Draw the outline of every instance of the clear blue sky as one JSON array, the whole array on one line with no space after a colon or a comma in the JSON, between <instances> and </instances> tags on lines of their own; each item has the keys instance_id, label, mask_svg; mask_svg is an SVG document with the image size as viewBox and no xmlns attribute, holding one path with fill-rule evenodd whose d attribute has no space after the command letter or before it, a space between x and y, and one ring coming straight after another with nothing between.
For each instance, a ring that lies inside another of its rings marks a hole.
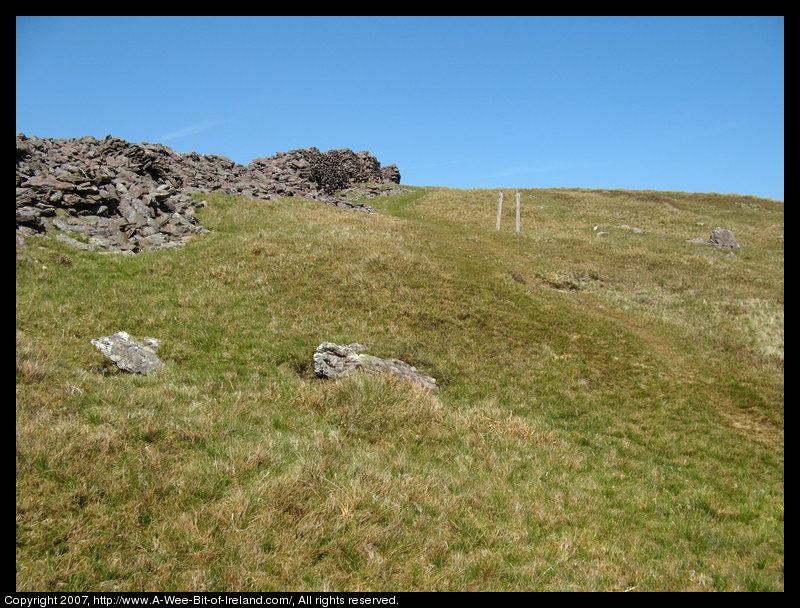
<instances>
[{"instance_id":1,"label":"clear blue sky","mask_svg":"<svg viewBox=\"0 0 800 608\"><path fill-rule=\"evenodd\" d=\"M398 164L405 184L475 188L581 187L673 190L749 194L784 200L784 17L250 17L246 18L142 17L16 17L16 131L41 137L117 136L133 142L161 142L178 151L224 155L239 163L297 148L370 150L383 164Z\"/></svg>"}]
</instances>

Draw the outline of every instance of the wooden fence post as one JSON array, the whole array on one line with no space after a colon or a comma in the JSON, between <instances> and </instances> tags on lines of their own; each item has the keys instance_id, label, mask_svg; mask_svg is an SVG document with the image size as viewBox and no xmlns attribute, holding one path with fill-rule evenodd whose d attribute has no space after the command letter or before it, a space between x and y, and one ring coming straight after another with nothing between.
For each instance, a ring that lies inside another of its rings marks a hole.
<instances>
[{"instance_id":1,"label":"wooden fence post","mask_svg":"<svg viewBox=\"0 0 800 608\"><path fill-rule=\"evenodd\" d=\"M496 228L499 232L500 229L503 198L503 194L504 193L500 192L499 196L497 216L496 224Z\"/></svg>"}]
</instances>

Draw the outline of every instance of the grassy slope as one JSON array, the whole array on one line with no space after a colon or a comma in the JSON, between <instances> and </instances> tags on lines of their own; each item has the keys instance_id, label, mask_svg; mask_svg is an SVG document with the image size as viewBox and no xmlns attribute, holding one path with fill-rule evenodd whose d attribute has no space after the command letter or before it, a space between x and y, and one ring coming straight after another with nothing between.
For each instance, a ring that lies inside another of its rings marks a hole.
<instances>
[{"instance_id":1,"label":"grassy slope","mask_svg":"<svg viewBox=\"0 0 800 608\"><path fill-rule=\"evenodd\" d=\"M17 589L22 590L627 590L783 590L783 203L747 197L640 191L525 190L523 231L514 235L512 195L507 191L503 232L494 231L497 191L421 190L379 201L385 212L367 216L300 200L252 201L212 194L201 218L213 231L179 250L124 256L100 256L39 239L17 254ZM312 378L310 353L324 340L365 343L373 355L401 357L439 380L443 390L434 398L387 379L358 378L336 385ZM108 372L89 339L121 330L161 338L166 369L147 378ZM744 247L733 256L685 240L708 235L717 224L732 229ZM643 234L613 227L624 224L645 229Z\"/></svg>"}]
</instances>

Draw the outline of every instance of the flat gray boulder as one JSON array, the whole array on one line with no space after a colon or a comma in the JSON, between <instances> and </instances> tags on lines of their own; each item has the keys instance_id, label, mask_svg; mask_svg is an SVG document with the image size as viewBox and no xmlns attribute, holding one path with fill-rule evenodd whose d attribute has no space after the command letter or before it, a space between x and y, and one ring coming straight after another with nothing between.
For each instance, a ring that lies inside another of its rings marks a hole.
<instances>
[{"instance_id":1,"label":"flat gray boulder","mask_svg":"<svg viewBox=\"0 0 800 608\"><path fill-rule=\"evenodd\" d=\"M317 376L323 378L343 378L356 371L361 371L374 374L388 373L402 379L417 383L429 391L434 392L439 391L434 378L420 374L415 367L401 360L393 358L385 359L359 352L366 350L365 346L357 343L346 345L339 345L329 342L323 342L317 347L313 356L314 364L314 370Z\"/></svg>"},{"instance_id":2,"label":"flat gray boulder","mask_svg":"<svg viewBox=\"0 0 800 608\"><path fill-rule=\"evenodd\" d=\"M91 343L120 369L127 372L147 375L163 367L164 363L155 355L160 342L154 338L144 337L141 342L133 338L126 332L120 331L115 334L91 340Z\"/></svg>"}]
</instances>

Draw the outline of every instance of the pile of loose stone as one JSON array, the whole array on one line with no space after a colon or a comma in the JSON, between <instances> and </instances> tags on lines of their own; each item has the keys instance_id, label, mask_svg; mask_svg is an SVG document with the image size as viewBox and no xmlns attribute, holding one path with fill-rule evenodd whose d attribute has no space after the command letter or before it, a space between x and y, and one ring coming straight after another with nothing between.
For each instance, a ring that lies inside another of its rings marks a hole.
<instances>
[{"instance_id":1,"label":"pile of loose stone","mask_svg":"<svg viewBox=\"0 0 800 608\"><path fill-rule=\"evenodd\" d=\"M55 229L60 239L77 247L108 252L125 253L179 247L193 236L207 231L197 220L193 212L205 202L192 199L192 193L215 191L264 199L291 196L318 200L329 204L365 212L374 211L369 205L347 201L340 192L364 183L384 186L400 183L400 173L395 165L382 167L375 157L366 152L356 153L348 149L322 152L315 148L302 149L256 159L244 167L222 156L178 153L161 144L137 144L109 136L101 140L90 137L63 139L29 137L21 134L16 136L16 223L18 244L24 243L24 237Z\"/></svg>"}]
</instances>

